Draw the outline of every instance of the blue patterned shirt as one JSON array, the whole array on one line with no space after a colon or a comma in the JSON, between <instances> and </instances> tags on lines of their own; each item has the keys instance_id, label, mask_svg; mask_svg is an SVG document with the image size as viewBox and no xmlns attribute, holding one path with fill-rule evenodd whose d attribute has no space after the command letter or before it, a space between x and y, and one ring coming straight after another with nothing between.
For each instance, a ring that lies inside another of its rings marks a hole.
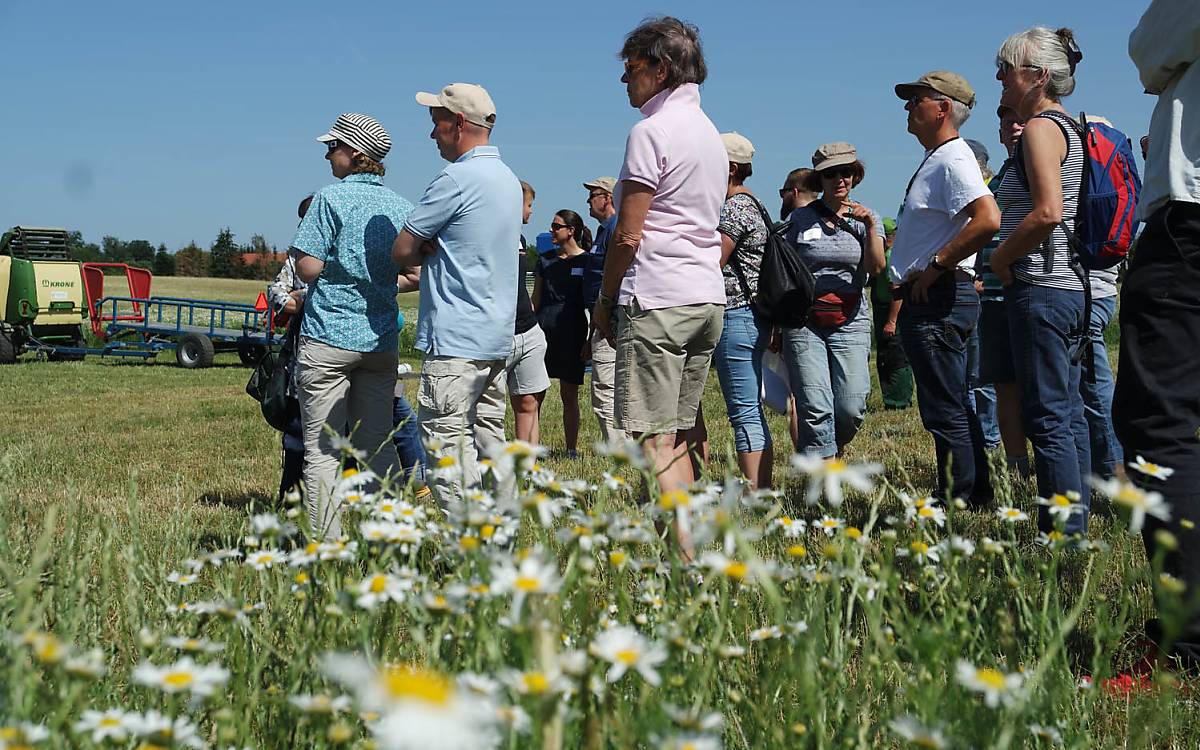
<instances>
[{"instance_id":1,"label":"blue patterned shirt","mask_svg":"<svg viewBox=\"0 0 1200 750\"><path fill-rule=\"evenodd\" d=\"M414 206L383 185L382 177L364 173L351 175L318 191L291 244L292 248L325 262L324 269L308 290L300 334L331 346L357 352L394 351L398 345L396 281L400 268L392 262L391 251L395 239Z\"/></svg>"}]
</instances>

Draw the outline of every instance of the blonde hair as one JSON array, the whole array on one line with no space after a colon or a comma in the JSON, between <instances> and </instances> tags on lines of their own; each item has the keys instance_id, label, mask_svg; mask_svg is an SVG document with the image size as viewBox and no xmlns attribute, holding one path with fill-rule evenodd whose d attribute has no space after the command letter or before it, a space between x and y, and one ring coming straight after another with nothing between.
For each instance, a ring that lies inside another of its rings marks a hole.
<instances>
[{"instance_id":1,"label":"blonde hair","mask_svg":"<svg viewBox=\"0 0 1200 750\"><path fill-rule=\"evenodd\" d=\"M361 152L355 151L352 157L353 163L352 174L368 173L380 176L384 176L386 171L384 165Z\"/></svg>"}]
</instances>

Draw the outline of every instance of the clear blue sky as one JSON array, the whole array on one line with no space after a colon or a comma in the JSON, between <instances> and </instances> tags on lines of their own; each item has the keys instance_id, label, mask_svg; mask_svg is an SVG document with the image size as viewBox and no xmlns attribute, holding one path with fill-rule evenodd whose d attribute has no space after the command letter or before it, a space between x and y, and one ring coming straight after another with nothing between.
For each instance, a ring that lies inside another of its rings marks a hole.
<instances>
[{"instance_id":1,"label":"clear blue sky","mask_svg":"<svg viewBox=\"0 0 1200 750\"><path fill-rule=\"evenodd\" d=\"M834 139L854 142L868 171L855 196L884 215L892 215L922 150L905 130L905 114L891 87L936 67L959 71L976 87L979 102L963 134L986 143L996 168L1002 157L996 134L994 52L1008 34L1036 24L1073 26L1085 55L1068 109L1105 114L1136 140L1146 130L1154 100L1143 93L1126 51L1127 39L1148 1L1012 0L997 3L846 0L822 3L694 2L655 5L629 2L331 3L297 2L64 2L0 0L2 144L0 151L0 225L49 225L80 229L91 242L107 234L181 247L193 239L207 249L220 227L230 226L242 243L258 232L283 250L291 239L298 199L332 180L320 145L314 141L343 110L373 114L389 129L394 146L386 161L388 185L414 202L443 164L429 138L428 112L414 103L413 94L459 80L484 84L498 105L498 122L493 138L511 168L536 187L538 198L527 237L544 230L555 209L586 210L582 180L618 171L628 128L640 116L625 99L616 52L624 34L649 13L672 13L699 25L711 74L702 90L704 108L721 131L738 130L757 145L751 188L777 209L776 191L789 169L808 165L815 146Z\"/></svg>"}]
</instances>

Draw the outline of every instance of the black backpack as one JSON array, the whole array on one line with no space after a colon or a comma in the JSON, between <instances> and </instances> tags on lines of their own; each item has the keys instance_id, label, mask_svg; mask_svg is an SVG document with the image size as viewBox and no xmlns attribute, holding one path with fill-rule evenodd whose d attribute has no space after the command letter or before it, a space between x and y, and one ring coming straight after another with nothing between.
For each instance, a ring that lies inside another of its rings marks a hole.
<instances>
[{"instance_id":1,"label":"black backpack","mask_svg":"<svg viewBox=\"0 0 1200 750\"><path fill-rule=\"evenodd\" d=\"M808 319L815 297L815 278L801 259L796 249L784 236L791 224L785 222L775 227L763 205L753 196L747 193L758 209L768 231L759 273L757 296L751 294L742 271L734 261L738 248L752 232L748 232L738 239L729 261L747 298L759 313L774 325L785 327L803 327Z\"/></svg>"}]
</instances>

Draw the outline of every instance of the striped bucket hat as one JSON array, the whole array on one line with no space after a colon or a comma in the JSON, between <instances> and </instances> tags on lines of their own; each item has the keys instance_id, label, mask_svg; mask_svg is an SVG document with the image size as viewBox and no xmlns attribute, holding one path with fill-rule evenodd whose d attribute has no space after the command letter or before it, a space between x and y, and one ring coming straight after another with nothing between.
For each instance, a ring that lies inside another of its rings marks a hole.
<instances>
[{"instance_id":1,"label":"striped bucket hat","mask_svg":"<svg viewBox=\"0 0 1200 750\"><path fill-rule=\"evenodd\" d=\"M356 150L362 152L376 161L383 161L391 147L391 139L384 127L374 118L367 115L356 113L345 113L339 116L327 133L318 137L317 141L325 143L335 140L344 142Z\"/></svg>"}]
</instances>

